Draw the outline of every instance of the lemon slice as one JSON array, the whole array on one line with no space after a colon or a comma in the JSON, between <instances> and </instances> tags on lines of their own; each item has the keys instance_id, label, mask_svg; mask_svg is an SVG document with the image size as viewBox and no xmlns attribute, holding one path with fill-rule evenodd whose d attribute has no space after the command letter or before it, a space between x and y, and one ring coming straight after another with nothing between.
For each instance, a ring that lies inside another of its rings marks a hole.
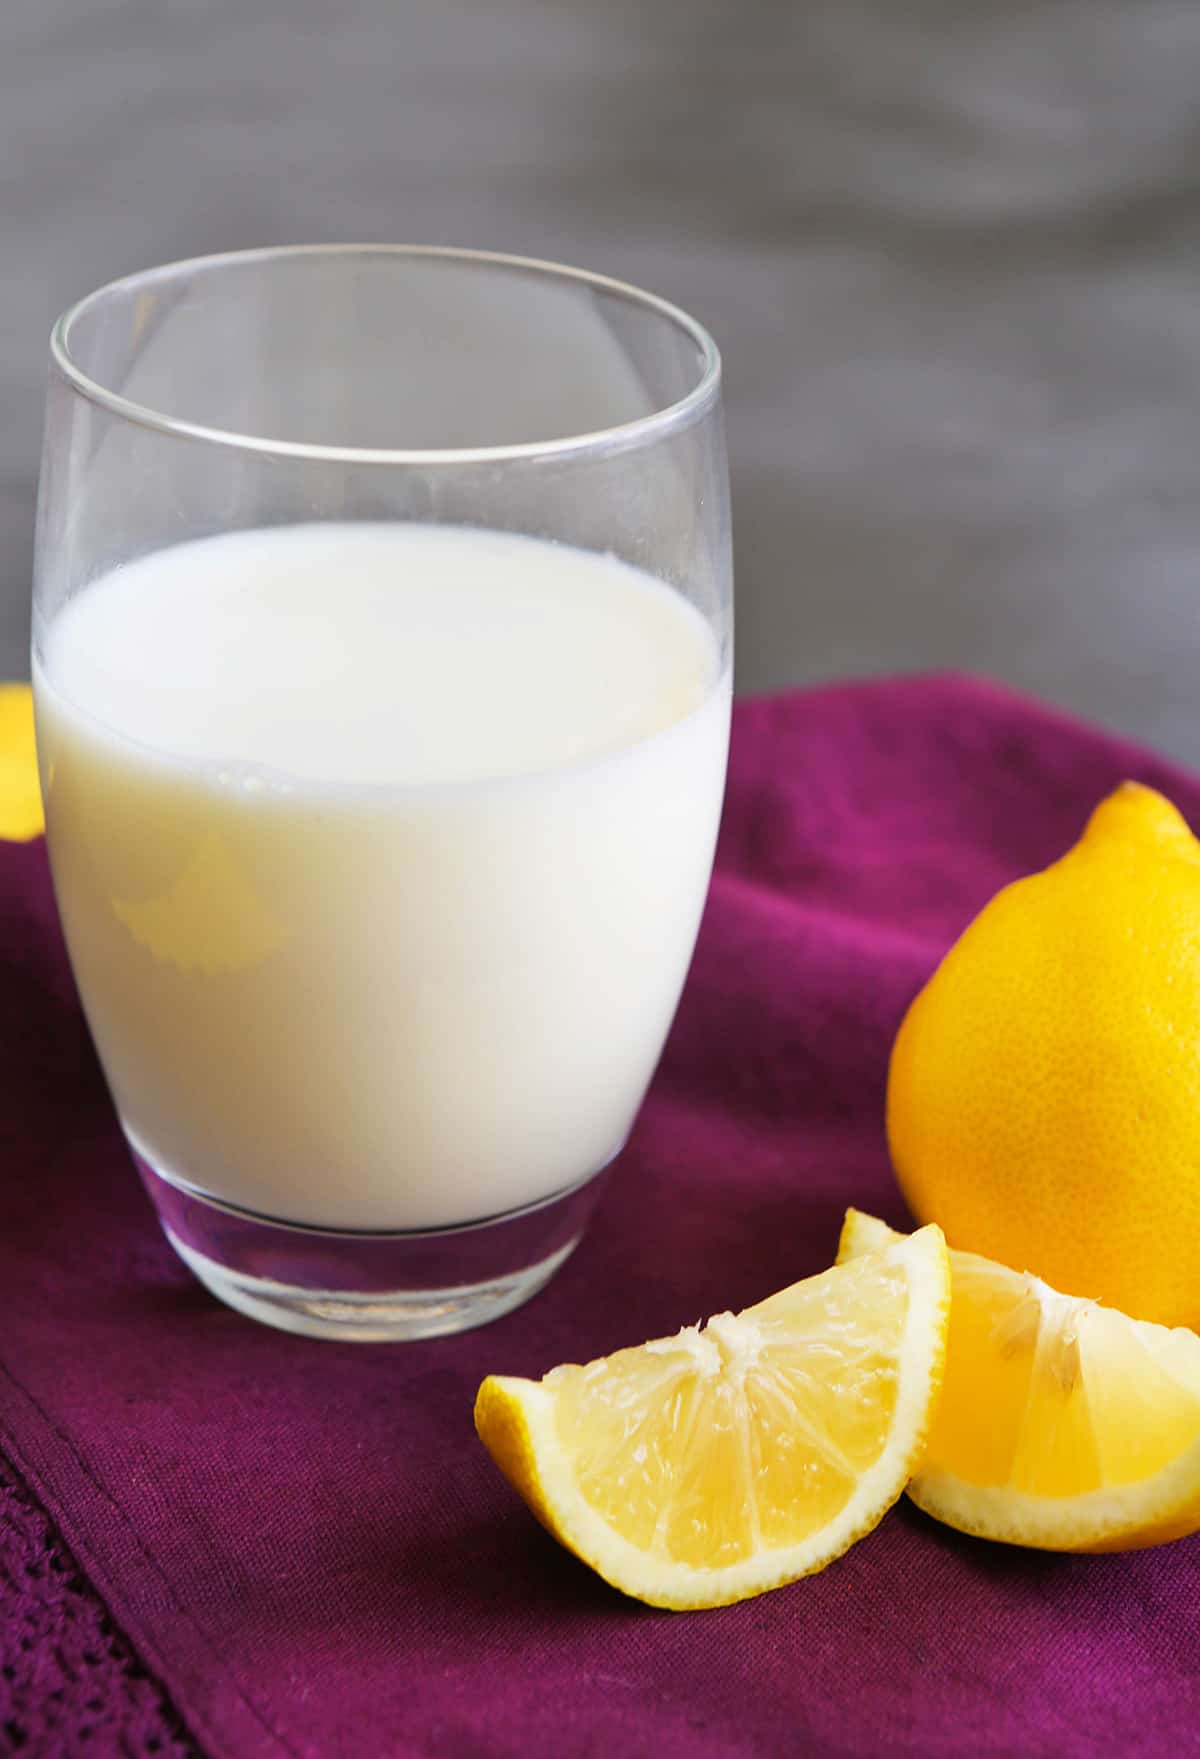
<instances>
[{"instance_id":1,"label":"lemon slice","mask_svg":"<svg viewBox=\"0 0 1200 1759\"><path fill-rule=\"evenodd\" d=\"M1133 1550L1200 1530L1200 1335L1133 1319L1113 1308L1059 1294L1036 1278L967 1252L951 1251L953 1298L944 1392L925 1457L908 1490L914 1502L936 1519L976 1536L1045 1549L1088 1551ZM879 1250L902 1238L877 1219L849 1210L842 1235L838 1263L873 1262Z\"/></svg>"},{"instance_id":2,"label":"lemon slice","mask_svg":"<svg viewBox=\"0 0 1200 1759\"><path fill-rule=\"evenodd\" d=\"M493 1376L483 1382L474 1408L477 1431L499 1467L552 1534L621 1591L654 1605L680 1609L726 1605L819 1570L874 1527L901 1492L924 1447L942 1374L949 1308L949 1262L940 1228L931 1226L882 1250L793 1286L752 1307L583 1365L558 1366L539 1381Z\"/></svg>"}]
</instances>

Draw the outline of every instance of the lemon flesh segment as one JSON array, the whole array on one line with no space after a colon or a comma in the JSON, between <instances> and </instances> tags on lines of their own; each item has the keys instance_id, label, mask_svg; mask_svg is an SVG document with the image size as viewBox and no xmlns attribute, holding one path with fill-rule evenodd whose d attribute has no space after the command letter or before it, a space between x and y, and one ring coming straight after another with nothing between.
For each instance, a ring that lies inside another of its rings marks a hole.
<instances>
[{"instance_id":1,"label":"lemon flesh segment","mask_svg":"<svg viewBox=\"0 0 1200 1759\"><path fill-rule=\"evenodd\" d=\"M1113 1308L1059 1294L1036 1278L973 1254L951 1250L953 1297L943 1395L923 1461L908 1490L914 1502L936 1518L974 1535L1044 1549L1087 1551L1135 1549L1200 1530L1200 1335L1133 1319ZM850 1209L842 1234L838 1264L869 1256L901 1237L879 1220Z\"/></svg>"},{"instance_id":2,"label":"lemon flesh segment","mask_svg":"<svg viewBox=\"0 0 1200 1759\"><path fill-rule=\"evenodd\" d=\"M901 1492L927 1438L942 1374L949 1315L949 1267L941 1230L932 1226L743 1310L583 1365L560 1365L539 1381L493 1376L484 1381L475 1404L476 1429L499 1467L551 1533L621 1591L655 1605L678 1609L725 1605L821 1569L874 1527Z\"/></svg>"}]
</instances>

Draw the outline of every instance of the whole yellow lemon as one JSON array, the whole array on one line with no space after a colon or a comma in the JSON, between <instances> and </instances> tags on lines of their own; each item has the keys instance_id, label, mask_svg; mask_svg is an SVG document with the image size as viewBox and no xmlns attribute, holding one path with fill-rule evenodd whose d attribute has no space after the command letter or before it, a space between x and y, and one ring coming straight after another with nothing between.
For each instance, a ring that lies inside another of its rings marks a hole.
<instances>
[{"instance_id":1,"label":"whole yellow lemon","mask_svg":"<svg viewBox=\"0 0 1200 1759\"><path fill-rule=\"evenodd\" d=\"M1002 889L963 933L910 1007L893 1047L888 1083L887 1134L899 1183L916 1217L940 1223L950 1244L1034 1273L1061 1292L1100 1299L1142 1319L1200 1327L1200 846L1174 805L1148 787L1126 782L1096 808L1079 843L1048 869Z\"/></svg>"}]
</instances>

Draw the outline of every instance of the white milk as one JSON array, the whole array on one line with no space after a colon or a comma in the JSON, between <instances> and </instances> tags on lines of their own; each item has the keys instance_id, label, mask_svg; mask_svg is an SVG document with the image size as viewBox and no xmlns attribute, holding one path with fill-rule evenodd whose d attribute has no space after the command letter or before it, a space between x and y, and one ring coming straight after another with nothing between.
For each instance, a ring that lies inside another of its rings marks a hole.
<instances>
[{"instance_id":1,"label":"white milk","mask_svg":"<svg viewBox=\"0 0 1200 1759\"><path fill-rule=\"evenodd\" d=\"M683 984L705 896L724 780L730 688L706 623L675 591L610 557L498 532L429 526L331 523L224 535L149 555L86 588L50 624L34 668L39 748L57 896L81 994L122 1119L138 1150L164 1174L273 1217L351 1228L416 1228L485 1218L548 1195L599 1169L621 1146L660 1051Z\"/></svg>"}]
</instances>

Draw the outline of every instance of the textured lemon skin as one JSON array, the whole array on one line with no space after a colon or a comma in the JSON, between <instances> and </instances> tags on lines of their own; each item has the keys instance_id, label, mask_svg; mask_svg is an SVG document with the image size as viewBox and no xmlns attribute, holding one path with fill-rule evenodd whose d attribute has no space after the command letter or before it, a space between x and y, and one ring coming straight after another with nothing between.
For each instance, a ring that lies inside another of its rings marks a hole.
<instances>
[{"instance_id":1,"label":"textured lemon skin","mask_svg":"<svg viewBox=\"0 0 1200 1759\"><path fill-rule=\"evenodd\" d=\"M490 1376L480 1385L474 1408L474 1420L477 1433L509 1482L546 1530L557 1538L553 1513L543 1494L534 1446L525 1405L521 1397L514 1395L512 1377Z\"/></svg>"},{"instance_id":2,"label":"textured lemon skin","mask_svg":"<svg viewBox=\"0 0 1200 1759\"><path fill-rule=\"evenodd\" d=\"M908 1498L932 1518L974 1537L1036 1549L1089 1554L1146 1549L1200 1532L1200 1433L1194 1445L1183 1452L1166 1471L1127 1491L1042 1499L999 1487L981 1487L954 1470L954 1461L934 1471L919 1463L907 1488ZM851 1208L846 1212L836 1262L878 1250L902 1237L880 1220ZM972 1408L960 1414L964 1429L986 1421L989 1405L987 1384L982 1382ZM937 1413L942 1444L960 1417L944 1398ZM955 1264L962 1255L952 1249L950 1259L953 1291Z\"/></svg>"},{"instance_id":3,"label":"textured lemon skin","mask_svg":"<svg viewBox=\"0 0 1200 1759\"><path fill-rule=\"evenodd\" d=\"M44 816L37 764L31 687L25 684L0 684L0 840L27 841L44 834Z\"/></svg>"},{"instance_id":4,"label":"textured lemon skin","mask_svg":"<svg viewBox=\"0 0 1200 1759\"><path fill-rule=\"evenodd\" d=\"M474 1414L477 1433L500 1470L549 1533L622 1593L659 1608L677 1611L710 1609L735 1603L820 1571L874 1529L902 1494L914 1465L923 1457L941 1391L950 1308L949 1258L941 1230L930 1227L911 1237L910 1286L913 1314L906 1354L902 1360L892 1438L882 1457L864 1474L857 1492L834 1522L799 1546L755 1555L735 1565L705 1570L652 1558L619 1535L580 1495L571 1459L559 1445L552 1393L545 1383L504 1376L487 1376L478 1391Z\"/></svg>"},{"instance_id":5,"label":"textured lemon skin","mask_svg":"<svg viewBox=\"0 0 1200 1759\"><path fill-rule=\"evenodd\" d=\"M1063 1293L1095 1298L1140 1318L1170 1325L1200 1326L1200 846L1171 802L1148 788L1127 782L1096 809L1080 842L1056 864L1001 891L963 933L908 1010L893 1048L888 1081L887 1133L898 1181L915 1217L941 1223L950 1244L1034 1273Z\"/></svg>"}]
</instances>

